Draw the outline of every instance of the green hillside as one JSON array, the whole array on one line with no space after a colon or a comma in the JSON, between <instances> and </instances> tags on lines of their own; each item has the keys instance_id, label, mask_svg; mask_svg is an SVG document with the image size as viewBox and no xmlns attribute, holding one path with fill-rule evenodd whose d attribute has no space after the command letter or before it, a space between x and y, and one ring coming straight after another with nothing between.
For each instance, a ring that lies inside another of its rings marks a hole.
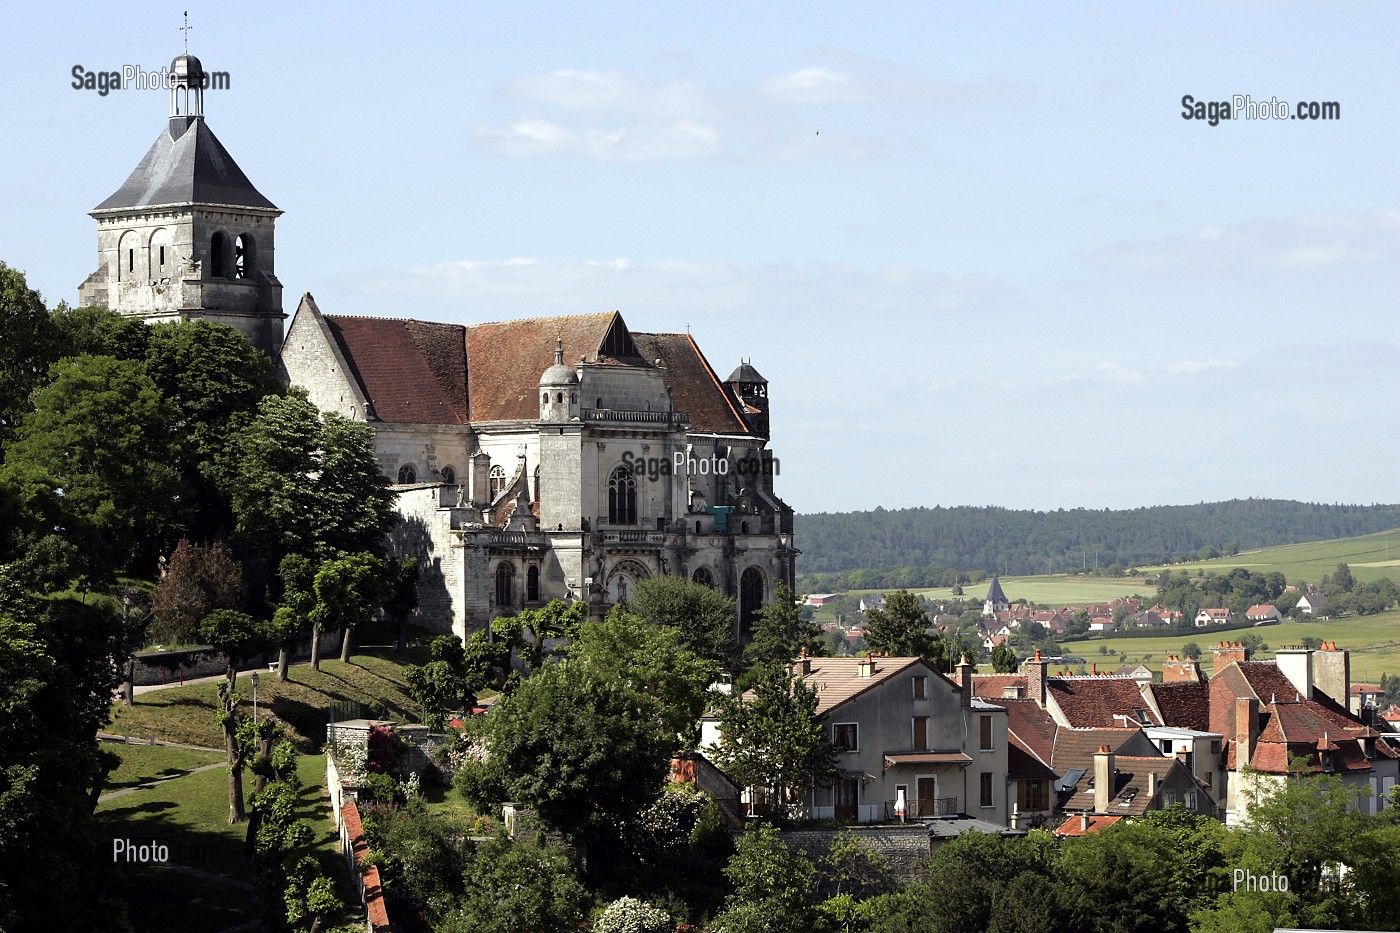
<instances>
[{"instance_id":1,"label":"green hillside","mask_svg":"<svg viewBox=\"0 0 1400 933\"><path fill-rule=\"evenodd\" d=\"M1400 528L1371 534L1243 551L1231 557L1169 565L1172 570L1203 570L1209 572L1224 573L1235 567L1242 567L1254 572L1281 572L1290 583L1320 582L1323 576L1332 573L1339 563L1347 563L1358 581L1367 582L1383 577L1400 580Z\"/></svg>"}]
</instances>

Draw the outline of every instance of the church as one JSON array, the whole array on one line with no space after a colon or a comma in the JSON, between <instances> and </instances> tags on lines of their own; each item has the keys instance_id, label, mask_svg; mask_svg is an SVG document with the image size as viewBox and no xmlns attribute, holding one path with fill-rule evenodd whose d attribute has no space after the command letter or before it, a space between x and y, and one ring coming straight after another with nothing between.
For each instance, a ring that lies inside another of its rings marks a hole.
<instances>
[{"instance_id":1,"label":"church","mask_svg":"<svg viewBox=\"0 0 1400 933\"><path fill-rule=\"evenodd\" d=\"M372 426L380 468L394 486L401 520L390 538L393 552L419 558L419 625L465 637L496 618L557 599L585 601L596 618L626 601L639 582L654 576L677 576L716 588L736 599L736 631L742 635L777 585L794 583L793 511L774 492L781 464L769 449L769 384L747 360L721 380L689 333L633 332L617 310L468 325L323 313L309 293L303 296L288 326L275 270L274 229L280 211L254 187L204 121L202 63L188 53L174 59L168 124L125 183L90 213L98 221L98 268L80 287L80 302L153 322L204 319L234 327L274 359L290 384L303 387L316 407Z\"/></svg>"}]
</instances>

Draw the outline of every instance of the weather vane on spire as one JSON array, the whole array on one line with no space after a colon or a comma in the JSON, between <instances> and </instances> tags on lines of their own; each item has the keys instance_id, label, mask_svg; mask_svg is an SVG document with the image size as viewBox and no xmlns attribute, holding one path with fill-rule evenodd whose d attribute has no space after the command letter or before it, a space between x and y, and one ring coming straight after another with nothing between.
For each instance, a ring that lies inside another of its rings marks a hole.
<instances>
[{"instance_id":1,"label":"weather vane on spire","mask_svg":"<svg viewBox=\"0 0 1400 933\"><path fill-rule=\"evenodd\" d=\"M184 24L181 28L181 30L184 34L184 49L186 54L188 54L188 32L193 28L188 23L188 11L184 11Z\"/></svg>"}]
</instances>

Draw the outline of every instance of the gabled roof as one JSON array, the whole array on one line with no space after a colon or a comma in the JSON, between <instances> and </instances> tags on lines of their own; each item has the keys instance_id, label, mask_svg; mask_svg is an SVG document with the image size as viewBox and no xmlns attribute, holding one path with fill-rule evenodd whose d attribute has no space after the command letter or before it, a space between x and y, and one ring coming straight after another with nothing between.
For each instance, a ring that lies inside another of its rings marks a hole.
<instances>
[{"instance_id":1,"label":"gabled roof","mask_svg":"<svg viewBox=\"0 0 1400 933\"><path fill-rule=\"evenodd\" d=\"M395 423L458 424L467 422L466 367L463 326L396 319L322 315L356 381L366 396L374 420Z\"/></svg>"},{"instance_id":2,"label":"gabled roof","mask_svg":"<svg viewBox=\"0 0 1400 933\"><path fill-rule=\"evenodd\" d=\"M221 205L277 210L274 204L258 192L201 117L172 118L167 128L162 131L146 155L118 190L96 207L94 211L186 204Z\"/></svg>"},{"instance_id":3,"label":"gabled roof","mask_svg":"<svg viewBox=\"0 0 1400 933\"><path fill-rule=\"evenodd\" d=\"M1076 727L1100 727L1123 726L1123 716L1129 717L1129 722L1142 723L1156 725L1162 724L1159 718L1141 694L1136 680L1117 676L1095 677L1050 678L1047 682L1047 704L1051 696L1070 725Z\"/></svg>"},{"instance_id":4,"label":"gabled roof","mask_svg":"<svg viewBox=\"0 0 1400 933\"><path fill-rule=\"evenodd\" d=\"M1157 683L1147 685L1159 710L1164 725L1200 731L1210 731L1210 693L1208 681L1195 682Z\"/></svg>"},{"instance_id":5,"label":"gabled roof","mask_svg":"<svg viewBox=\"0 0 1400 933\"><path fill-rule=\"evenodd\" d=\"M582 356L590 362L645 366L620 314L613 312L547 317L475 325L467 328L468 383L472 421L538 420L537 395L540 375L553 364L556 341L562 341L565 364L574 365Z\"/></svg>"},{"instance_id":6,"label":"gabled roof","mask_svg":"<svg viewBox=\"0 0 1400 933\"><path fill-rule=\"evenodd\" d=\"M825 715L841 705L924 662L920 658L873 657L873 671L869 677L860 677L860 667L866 659L855 657L825 657L806 659L809 669L807 673L801 673L800 662L794 668L793 674L818 691L817 716ZM955 688L942 674L933 674Z\"/></svg>"},{"instance_id":7,"label":"gabled roof","mask_svg":"<svg viewBox=\"0 0 1400 933\"><path fill-rule=\"evenodd\" d=\"M1148 795L1148 774L1155 774L1157 781L1156 794L1160 794L1167 779L1175 769L1180 768L1186 773L1177 759L1160 756L1115 756L1114 765L1113 785L1109 793L1109 810L1113 815L1140 816L1150 809L1155 795ZM1076 792L1062 805L1065 810L1095 811L1095 788L1087 781L1081 781L1076 787ZM1194 788L1195 781L1187 776ZM1089 775L1093 775L1091 762Z\"/></svg>"},{"instance_id":8,"label":"gabled roof","mask_svg":"<svg viewBox=\"0 0 1400 933\"><path fill-rule=\"evenodd\" d=\"M1056 724L1050 714L1031 699L1001 699L996 702L1008 711L1008 732L1011 742L1019 745L1045 765L1051 765L1056 734Z\"/></svg>"},{"instance_id":9,"label":"gabled roof","mask_svg":"<svg viewBox=\"0 0 1400 933\"><path fill-rule=\"evenodd\" d=\"M1016 737L1012 736L1008 746L1008 776L1013 780L1043 780L1054 781L1058 776L1047 765L1029 751Z\"/></svg>"},{"instance_id":10,"label":"gabled roof","mask_svg":"<svg viewBox=\"0 0 1400 933\"><path fill-rule=\"evenodd\" d=\"M1053 831L1057 837L1075 837L1098 832L1107 827L1122 820L1124 816L1110 815L1091 815L1088 819L1088 827L1084 829L1084 820L1077 814L1072 816Z\"/></svg>"},{"instance_id":11,"label":"gabled roof","mask_svg":"<svg viewBox=\"0 0 1400 933\"><path fill-rule=\"evenodd\" d=\"M974 696L988 699L999 700L1006 698L1007 689L1019 689L1023 697L1027 682L1025 674L972 674L972 687Z\"/></svg>"},{"instance_id":12,"label":"gabled roof","mask_svg":"<svg viewBox=\"0 0 1400 933\"><path fill-rule=\"evenodd\" d=\"M633 333L639 353L650 362L660 361L664 382L671 391L674 408L690 415L692 427L696 431L719 434L749 434L750 430L738 410L736 403L720 382L690 334Z\"/></svg>"},{"instance_id":13,"label":"gabled roof","mask_svg":"<svg viewBox=\"0 0 1400 933\"><path fill-rule=\"evenodd\" d=\"M1051 766L1056 773L1062 775L1072 770L1083 769L1092 773L1094 756L1100 746L1106 745L1116 754L1122 752L1151 752L1156 748L1140 728L1100 728L1082 729L1061 727L1056 731Z\"/></svg>"}]
</instances>

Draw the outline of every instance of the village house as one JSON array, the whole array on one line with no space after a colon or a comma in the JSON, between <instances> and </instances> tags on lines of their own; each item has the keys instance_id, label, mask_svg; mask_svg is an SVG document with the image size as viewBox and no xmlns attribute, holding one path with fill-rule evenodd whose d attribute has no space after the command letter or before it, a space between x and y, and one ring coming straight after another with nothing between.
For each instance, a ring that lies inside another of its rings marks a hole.
<instances>
[{"instance_id":1,"label":"village house","mask_svg":"<svg viewBox=\"0 0 1400 933\"><path fill-rule=\"evenodd\" d=\"M1249 607L1246 611L1246 619L1256 624L1281 621L1282 615L1273 604L1257 604Z\"/></svg>"},{"instance_id":2,"label":"village house","mask_svg":"<svg viewBox=\"0 0 1400 933\"><path fill-rule=\"evenodd\" d=\"M805 809L809 817L861 823L891 822L965 816L1006 828L1009 809L1007 710L996 704L978 699L920 659L867 656L863 658L797 658L792 667L792 676L818 691L817 715L838 750L839 777L832 783L815 789ZM713 716L702 719L701 749L715 747L721 740L718 721Z\"/></svg>"},{"instance_id":3,"label":"village house","mask_svg":"<svg viewBox=\"0 0 1400 933\"><path fill-rule=\"evenodd\" d=\"M1194 623L1196 628L1205 628L1213 626L1228 624L1231 620L1231 614L1228 608L1220 607L1218 608L1202 608L1195 618Z\"/></svg>"}]
</instances>

